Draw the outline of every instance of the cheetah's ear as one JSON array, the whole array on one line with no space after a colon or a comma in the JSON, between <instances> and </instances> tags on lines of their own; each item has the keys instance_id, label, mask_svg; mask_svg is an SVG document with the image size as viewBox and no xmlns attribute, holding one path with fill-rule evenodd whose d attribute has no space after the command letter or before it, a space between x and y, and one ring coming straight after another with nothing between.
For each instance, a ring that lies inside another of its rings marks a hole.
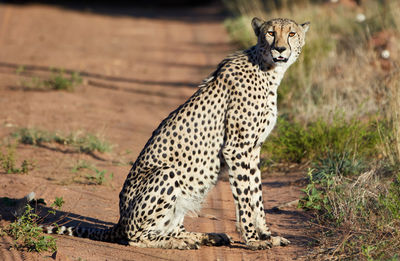
<instances>
[{"instance_id":1,"label":"cheetah's ear","mask_svg":"<svg viewBox=\"0 0 400 261\"><path fill-rule=\"evenodd\" d=\"M310 24L310 22L306 22L302 24L301 25L301 26L306 34L307 30L308 31Z\"/></svg>"},{"instance_id":2,"label":"cheetah's ear","mask_svg":"<svg viewBox=\"0 0 400 261\"><path fill-rule=\"evenodd\" d=\"M256 17L255 16L252 20L251 24L254 31L257 37L259 36L261 29L262 24L263 26L264 21Z\"/></svg>"}]
</instances>

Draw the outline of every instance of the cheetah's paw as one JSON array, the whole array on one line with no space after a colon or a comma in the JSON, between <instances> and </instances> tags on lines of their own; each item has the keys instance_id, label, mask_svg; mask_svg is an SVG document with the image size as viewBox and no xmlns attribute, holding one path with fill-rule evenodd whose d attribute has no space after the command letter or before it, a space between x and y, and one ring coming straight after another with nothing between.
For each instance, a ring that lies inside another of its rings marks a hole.
<instances>
[{"instance_id":1,"label":"cheetah's paw","mask_svg":"<svg viewBox=\"0 0 400 261\"><path fill-rule=\"evenodd\" d=\"M167 242L167 244L163 248L172 249L189 250L192 249L198 249L200 248L199 244L196 240L186 239L172 239Z\"/></svg>"},{"instance_id":2,"label":"cheetah's paw","mask_svg":"<svg viewBox=\"0 0 400 261\"><path fill-rule=\"evenodd\" d=\"M290 242L288 239L287 239L283 237L277 236L272 236L271 238L271 242L273 246L285 246L291 243Z\"/></svg>"},{"instance_id":3,"label":"cheetah's paw","mask_svg":"<svg viewBox=\"0 0 400 261\"><path fill-rule=\"evenodd\" d=\"M247 244L248 248L252 250L261 250L268 249L272 247L272 242L268 241L248 241Z\"/></svg>"},{"instance_id":4,"label":"cheetah's paw","mask_svg":"<svg viewBox=\"0 0 400 261\"><path fill-rule=\"evenodd\" d=\"M233 241L232 238L228 235L224 233L208 233L206 237L203 241L202 243L205 245L212 246L218 246L229 245L234 242Z\"/></svg>"}]
</instances>

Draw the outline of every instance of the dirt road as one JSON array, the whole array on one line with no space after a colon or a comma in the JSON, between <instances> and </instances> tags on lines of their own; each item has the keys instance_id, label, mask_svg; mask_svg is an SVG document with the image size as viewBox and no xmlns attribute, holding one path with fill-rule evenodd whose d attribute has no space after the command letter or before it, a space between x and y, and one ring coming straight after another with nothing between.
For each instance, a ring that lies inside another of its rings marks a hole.
<instances>
[{"instance_id":1,"label":"dirt road","mask_svg":"<svg viewBox=\"0 0 400 261\"><path fill-rule=\"evenodd\" d=\"M34 160L36 168L27 175L0 173L0 197L20 198L32 191L49 203L57 197L63 197L66 203L61 209L79 223L101 226L110 225L118 220L118 193L129 170L129 162L134 160L159 122L194 92L202 79L208 75L223 57L235 49L229 43L218 8L211 7L171 10L129 8L119 9L62 7L41 5L16 5L0 4L0 137L5 145L10 133L21 127L33 127L46 130L63 132L84 131L103 136L114 145L113 152L93 155L79 154L64 150L58 146L41 147L18 145L16 152L18 164L24 159ZM264 196L268 222L272 230L292 241L289 247L278 247L265 251L250 251L240 244L236 244L232 247L204 247L199 250L186 251L137 248L64 236L57 236L58 251L52 256L58 260L286 260L300 259L305 253L308 240L305 234L304 218L302 212L292 207L275 213L271 207L299 198L300 188L290 182L299 178L302 174L290 173L285 175L270 175L264 182ZM226 232L239 242L240 238L235 229L235 214L232 196L227 182L220 182L210 194L199 217L189 217L184 220L188 231ZM28 91L21 87L21 76L14 72L23 65L25 78L49 76L52 67L81 72L85 83L72 92L58 92ZM85 160L114 176L102 185L92 185L86 182L77 182L77 173L70 171L81 160ZM38 254L10 249L12 241L8 236L0 237L0 260L47 260L51 253ZM4 209L0 205L1 225L6 225L9 221Z\"/></svg>"}]
</instances>

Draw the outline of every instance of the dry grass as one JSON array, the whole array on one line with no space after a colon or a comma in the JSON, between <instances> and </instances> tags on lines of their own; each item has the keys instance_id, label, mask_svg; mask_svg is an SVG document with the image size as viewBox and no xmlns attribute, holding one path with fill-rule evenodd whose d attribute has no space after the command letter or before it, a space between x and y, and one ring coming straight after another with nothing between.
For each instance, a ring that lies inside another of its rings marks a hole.
<instances>
[{"instance_id":1,"label":"dry grass","mask_svg":"<svg viewBox=\"0 0 400 261\"><path fill-rule=\"evenodd\" d=\"M386 80L386 84L388 91L389 99L388 104L386 107L386 116L389 121L389 130L382 130L382 128L378 129L382 140L381 150L385 159L386 157L393 166L400 166L400 92L399 88L400 78L400 68L397 67L394 73L389 75Z\"/></svg>"},{"instance_id":2,"label":"dry grass","mask_svg":"<svg viewBox=\"0 0 400 261\"><path fill-rule=\"evenodd\" d=\"M316 193L323 199L319 201L314 200L313 205L307 204L318 210L313 225L320 228L319 243L311 255L312 259L331 260L398 260L400 248L400 236L398 232L400 228L400 189L399 176L392 182L381 175L381 171L374 169L353 178L341 176L331 176L318 185L314 185Z\"/></svg>"}]
</instances>

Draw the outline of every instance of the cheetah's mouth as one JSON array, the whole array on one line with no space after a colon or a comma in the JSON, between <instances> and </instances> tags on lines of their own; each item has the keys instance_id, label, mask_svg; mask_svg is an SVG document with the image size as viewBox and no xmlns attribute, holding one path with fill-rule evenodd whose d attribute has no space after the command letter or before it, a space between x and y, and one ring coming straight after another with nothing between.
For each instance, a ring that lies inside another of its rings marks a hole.
<instances>
[{"instance_id":1,"label":"cheetah's mouth","mask_svg":"<svg viewBox=\"0 0 400 261\"><path fill-rule=\"evenodd\" d=\"M273 58L273 61L276 62L282 62L286 63L288 60L289 59L281 56L280 56L276 58Z\"/></svg>"}]
</instances>

